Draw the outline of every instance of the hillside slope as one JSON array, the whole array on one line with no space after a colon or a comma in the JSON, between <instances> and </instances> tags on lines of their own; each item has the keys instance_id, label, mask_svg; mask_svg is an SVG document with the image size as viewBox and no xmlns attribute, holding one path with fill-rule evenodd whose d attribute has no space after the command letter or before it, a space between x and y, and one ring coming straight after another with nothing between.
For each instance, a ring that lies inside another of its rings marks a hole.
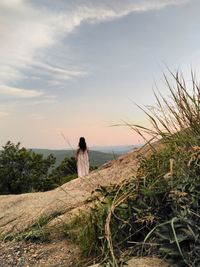
<instances>
[{"instance_id":1,"label":"hillside slope","mask_svg":"<svg viewBox=\"0 0 200 267\"><path fill-rule=\"evenodd\" d=\"M81 209L85 207L84 201L90 196L92 191L100 185L107 185L111 183L117 183L125 179L132 177L136 172L137 168L138 158L143 154L149 153L150 149L147 147L130 153L129 153L105 164L99 169L92 172L86 177L82 179L78 178L54 190L46 192L30 193L18 195L4 195L0 196L0 232L1 238L14 233L21 232L35 223L43 215L52 215L56 218L50 224L54 226L61 220L65 220L69 219L70 215L74 210ZM48 244L37 244L18 242L0 242L0 266L41 266L47 267L52 266L56 267L61 266L69 267L82 266L77 263L80 259L80 253L78 248L71 244L66 240L61 239L56 235L54 240ZM159 260L149 260L135 259L134 264L129 266L147 267L164 266L168 266Z\"/></svg>"},{"instance_id":2,"label":"hillside slope","mask_svg":"<svg viewBox=\"0 0 200 267\"><path fill-rule=\"evenodd\" d=\"M75 179L51 191L43 192L20 194L22 195L0 195L0 235L5 235L10 233L22 231L23 230L34 223L42 215L53 214L65 209L69 210L80 205L90 196L91 192L99 185L106 185L110 183L116 183L126 178L133 176L137 165L137 153L128 153L128 154L117 159L107 163L98 169L90 173L87 177Z\"/></svg>"}]
</instances>

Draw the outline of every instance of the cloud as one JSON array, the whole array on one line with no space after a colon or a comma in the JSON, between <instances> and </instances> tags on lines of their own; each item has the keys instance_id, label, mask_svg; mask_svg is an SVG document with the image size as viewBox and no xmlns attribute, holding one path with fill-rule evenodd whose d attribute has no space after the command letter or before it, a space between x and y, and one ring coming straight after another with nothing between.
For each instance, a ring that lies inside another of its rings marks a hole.
<instances>
[{"instance_id":1,"label":"cloud","mask_svg":"<svg viewBox=\"0 0 200 267\"><path fill-rule=\"evenodd\" d=\"M60 67L54 66L41 62L35 62L31 65L37 67L38 67L44 71L49 72L55 79L56 77L65 80L71 79L82 76L88 75L89 73L85 71L75 69L67 70Z\"/></svg>"},{"instance_id":2,"label":"cloud","mask_svg":"<svg viewBox=\"0 0 200 267\"><path fill-rule=\"evenodd\" d=\"M1 37L0 52L0 63L1 67L0 78L0 83L9 84L14 81L22 80L24 77L23 71L27 69L35 61L35 57L41 52L41 49L51 46L54 42L52 36L51 25L48 19L48 13L47 16L40 11L34 8L29 4L22 1L8 1L9 4L5 4L6 0L0 3L0 33ZM10 5L14 2L19 2L19 5Z\"/></svg>"},{"instance_id":3,"label":"cloud","mask_svg":"<svg viewBox=\"0 0 200 267\"><path fill-rule=\"evenodd\" d=\"M47 119L47 116L45 116L37 114L33 114L32 116L31 114L31 119L34 120L38 121L42 121Z\"/></svg>"},{"instance_id":4,"label":"cloud","mask_svg":"<svg viewBox=\"0 0 200 267\"><path fill-rule=\"evenodd\" d=\"M0 111L0 118L7 117L9 114L6 112Z\"/></svg>"},{"instance_id":5,"label":"cloud","mask_svg":"<svg viewBox=\"0 0 200 267\"><path fill-rule=\"evenodd\" d=\"M42 105L47 104L47 105L51 104L55 104L57 101L57 96L53 95L44 95L42 98L38 99L34 100L36 99L32 100L30 103L26 103L30 106L30 105L33 106L38 105Z\"/></svg>"},{"instance_id":6,"label":"cloud","mask_svg":"<svg viewBox=\"0 0 200 267\"><path fill-rule=\"evenodd\" d=\"M6 84L4 83L9 83L10 81L14 81L16 82L21 80L25 78L25 77L17 66L10 65L9 66L7 62L6 64L0 63L1 67L0 74L0 82Z\"/></svg>"},{"instance_id":7,"label":"cloud","mask_svg":"<svg viewBox=\"0 0 200 267\"><path fill-rule=\"evenodd\" d=\"M44 94L41 92L36 90L24 89L19 88L11 87L4 85L0 85L0 94L3 94L16 97L21 98L32 98L41 96Z\"/></svg>"},{"instance_id":8,"label":"cloud","mask_svg":"<svg viewBox=\"0 0 200 267\"><path fill-rule=\"evenodd\" d=\"M0 5L0 7L4 7L15 8L15 7L20 5L25 1L21 0L1 0Z\"/></svg>"},{"instance_id":9,"label":"cloud","mask_svg":"<svg viewBox=\"0 0 200 267\"><path fill-rule=\"evenodd\" d=\"M63 67L59 66L53 62L46 63L50 57L48 50L58 44L62 45L62 40L83 23L98 23L115 19L122 17L134 12L146 12L150 10L155 10L164 8L170 5L180 5L189 1L187 0L109 0L96 1L92 0L75 0L71 3L67 1L62 3L62 10L60 7L62 1L56 1L56 8L52 7L52 2L48 5L42 5L42 0L41 2L17 0L0 0L0 34L1 38L0 49L0 64L1 68L0 77L0 83L10 85L13 81L17 82L26 78L25 70L31 72L31 68L37 68L37 64L41 68L42 72L48 72L57 80L64 80L77 78L88 74L88 71L83 71L77 66L72 68L67 66ZM21 95L26 94L21 91ZM27 94L31 94L30 90Z\"/></svg>"}]
</instances>

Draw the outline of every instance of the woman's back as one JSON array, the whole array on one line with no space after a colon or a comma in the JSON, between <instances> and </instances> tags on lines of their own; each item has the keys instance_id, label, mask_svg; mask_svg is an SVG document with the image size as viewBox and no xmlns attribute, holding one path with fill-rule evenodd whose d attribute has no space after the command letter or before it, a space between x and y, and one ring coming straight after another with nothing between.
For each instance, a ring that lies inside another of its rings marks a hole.
<instances>
[{"instance_id":1,"label":"woman's back","mask_svg":"<svg viewBox=\"0 0 200 267\"><path fill-rule=\"evenodd\" d=\"M87 146L84 137L81 137L79 141L79 148L77 150L76 156L77 162L77 166L78 176L81 177L82 177L88 174L89 172L89 159Z\"/></svg>"},{"instance_id":2,"label":"woman's back","mask_svg":"<svg viewBox=\"0 0 200 267\"><path fill-rule=\"evenodd\" d=\"M88 174L89 172L89 160L88 151L87 149L84 151L80 149L78 149L77 154L77 166L78 176L81 177L82 177Z\"/></svg>"}]
</instances>

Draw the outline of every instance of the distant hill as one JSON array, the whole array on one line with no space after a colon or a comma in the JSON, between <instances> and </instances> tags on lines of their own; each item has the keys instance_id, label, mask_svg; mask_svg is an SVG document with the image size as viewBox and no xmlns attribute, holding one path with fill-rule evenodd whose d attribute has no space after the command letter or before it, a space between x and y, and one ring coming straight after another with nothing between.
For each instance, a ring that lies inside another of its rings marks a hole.
<instances>
[{"instance_id":1,"label":"distant hill","mask_svg":"<svg viewBox=\"0 0 200 267\"><path fill-rule=\"evenodd\" d=\"M90 147L89 153L90 159L90 165L99 167L108 161L111 160L118 158L121 155L126 153L139 147L139 145L126 145L122 146L96 146ZM48 149L32 148L31 150L37 153L43 154L46 158L49 154L53 154L56 158L56 166L58 166L62 161L65 157L74 157L76 153L72 150L60 150Z\"/></svg>"},{"instance_id":2,"label":"distant hill","mask_svg":"<svg viewBox=\"0 0 200 267\"><path fill-rule=\"evenodd\" d=\"M119 146L94 146L90 148L93 150L98 151L106 153L117 154L121 154L119 155L125 154L130 151L135 149L141 146L142 145L123 145Z\"/></svg>"},{"instance_id":3,"label":"distant hill","mask_svg":"<svg viewBox=\"0 0 200 267\"><path fill-rule=\"evenodd\" d=\"M106 153L98 151L90 150L89 153L90 161L90 165L93 166L100 166L107 162L107 161L115 159L119 156L119 154L111 153ZM75 152L72 150L60 150L42 149L31 149L31 150L37 153L42 154L46 157L50 154L53 154L56 158L56 166L58 166L65 157L73 157L75 156Z\"/></svg>"}]
</instances>

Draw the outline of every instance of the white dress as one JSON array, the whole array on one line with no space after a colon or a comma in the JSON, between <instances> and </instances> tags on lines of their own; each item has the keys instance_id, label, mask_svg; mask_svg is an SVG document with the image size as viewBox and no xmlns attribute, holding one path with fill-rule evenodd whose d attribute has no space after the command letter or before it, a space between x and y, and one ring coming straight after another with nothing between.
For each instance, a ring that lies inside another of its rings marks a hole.
<instances>
[{"instance_id":1,"label":"white dress","mask_svg":"<svg viewBox=\"0 0 200 267\"><path fill-rule=\"evenodd\" d=\"M89 161L88 150L82 151L80 148L77 152L77 165L78 177L82 177L88 174L89 172Z\"/></svg>"}]
</instances>

